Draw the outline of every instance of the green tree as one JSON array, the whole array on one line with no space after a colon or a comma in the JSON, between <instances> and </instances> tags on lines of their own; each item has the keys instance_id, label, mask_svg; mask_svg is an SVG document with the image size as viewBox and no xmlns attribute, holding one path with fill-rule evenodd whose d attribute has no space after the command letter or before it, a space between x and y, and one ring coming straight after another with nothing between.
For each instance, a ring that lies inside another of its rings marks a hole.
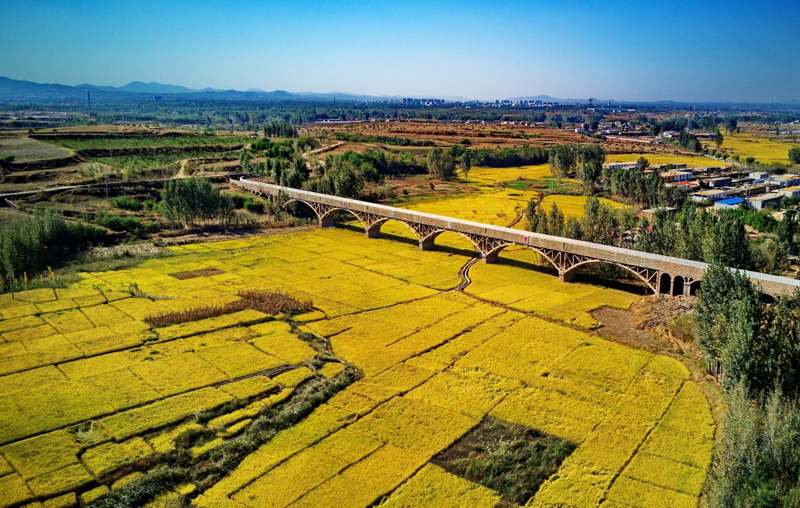
<instances>
[{"instance_id":1,"label":"green tree","mask_svg":"<svg viewBox=\"0 0 800 508\"><path fill-rule=\"evenodd\" d=\"M162 193L162 201L159 207L162 213L171 223L179 225L193 225L198 221L205 224L214 221L226 226L234 214L234 205L233 200L229 195L221 194L219 189L215 187L205 178L187 178L183 179L174 179L166 181Z\"/></svg>"},{"instance_id":2,"label":"green tree","mask_svg":"<svg viewBox=\"0 0 800 508\"><path fill-rule=\"evenodd\" d=\"M716 144L717 149L720 149L722 146L724 141L724 137L719 129L717 129L715 133L714 140L715 146Z\"/></svg>"},{"instance_id":3,"label":"green tree","mask_svg":"<svg viewBox=\"0 0 800 508\"><path fill-rule=\"evenodd\" d=\"M657 208L653 214L652 221L640 230L635 242L635 249L647 252L664 255L673 255L675 251L675 244L676 240L679 236L674 220L663 208Z\"/></svg>"},{"instance_id":4,"label":"green tree","mask_svg":"<svg viewBox=\"0 0 800 508\"><path fill-rule=\"evenodd\" d=\"M552 174L558 178L559 182L563 178L574 173L575 171L577 159L576 150L574 146L570 145L560 145L551 149L549 159Z\"/></svg>"},{"instance_id":5,"label":"green tree","mask_svg":"<svg viewBox=\"0 0 800 508\"><path fill-rule=\"evenodd\" d=\"M526 223L526 230L533 232L539 232L540 228L538 211L541 200L541 198L534 197L529 200L525 211Z\"/></svg>"},{"instance_id":6,"label":"green tree","mask_svg":"<svg viewBox=\"0 0 800 508\"><path fill-rule=\"evenodd\" d=\"M305 162L301 156L296 156L293 160L289 168L284 171L281 171L281 185L287 187L299 189L303 188L303 184L308 180L309 171Z\"/></svg>"},{"instance_id":7,"label":"green tree","mask_svg":"<svg viewBox=\"0 0 800 508\"><path fill-rule=\"evenodd\" d=\"M791 253L796 252L796 243L797 237L800 232L800 215L796 208L790 208L785 211L783 219L779 222L775 232L778 241L785 245L786 249Z\"/></svg>"},{"instance_id":8,"label":"green tree","mask_svg":"<svg viewBox=\"0 0 800 508\"><path fill-rule=\"evenodd\" d=\"M251 163L251 158L249 149L243 149L240 154L239 162L241 167L244 172L249 173L251 169L250 167Z\"/></svg>"},{"instance_id":9,"label":"green tree","mask_svg":"<svg viewBox=\"0 0 800 508\"><path fill-rule=\"evenodd\" d=\"M727 117L725 120L725 126L727 134L731 134L737 131L738 129L738 123L736 119L732 117Z\"/></svg>"},{"instance_id":10,"label":"green tree","mask_svg":"<svg viewBox=\"0 0 800 508\"><path fill-rule=\"evenodd\" d=\"M719 368L729 339L732 334L732 315L734 310L731 303L735 298L739 298L754 294L754 289L749 279L741 272L731 269L718 261L712 261L707 268L701 281L695 308L696 339L707 360L713 365L712 372L715 376L719 374Z\"/></svg>"},{"instance_id":11,"label":"green tree","mask_svg":"<svg viewBox=\"0 0 800 508\"><path fill-rule=\"evenodd\" d=\"M721 263L727 266L740 269L750 269L752 262L748 238L742 221L735 214L721 212L717 221L708 230L703 242L703 257L706 262L713 263Z\"/></svg>"},{"instance_id":12,"label":"green tree","mask_svg":"<svg viewBox=\"0 0 800 508\"><path fill-rule=\"evenodd\" d=\"M427 160L427 166L429 174L440 179L446 179L452 177L455 173L455 160L452 154L436 147L429 152Z\"/></svg>"},{"instance_id":13,"label":"green tree","mask_svg":"<svg viewBox=\"0 0 800 508\"><path fill-rule=\"evenodd\" d=\"M794 164L800 164L800 147L798 146L794 146L789 150L788 155L789 160Z\"/></svg>"},{"instance_id":14,"label":"green tree","mask_svg":"<svg viewBox=\"0 0 800 508\"><path fill-rule=\"evenodd\" d=\"M464 176L464 180L467 181L469 173L472 167L472 157L471 152L467 151L463 151L465 152L461 155L460 162L460 167L462 172Z\"/></svg>"},{"instance_id":15,"label":"green tree","mask_svg":"<svg viewBox=\"0 0 800 508\"><path fill-rule=\"evenodd\" d=\"M565 225L563 237L564 236L568 238L580 240L583 236L582 231L582 225L580 221L575 216L571 216L567 218Z\"/></svg>"},{"instance_id":16,"label":"green tree","mask_svg":"<svg viewBox=\"0 0 800 508\"><path fill-rule=\"evenodd\" d=\"M608 245L615 245L618 234L619 223L616 214L610 206L602 203L595 197L591 197L586 200L584 211L584 215L582 228L583 240Z\"/></svg>"},{"instance_id":17,"label":"green tree","mask_svg":"<svg viewBox=\"0 0 800 508\"><path fill-rule=\"evenodd\" d=\"M364 179L356 172L351 164L346 162L331 169L327 176L331 179L333 193L338 196L350 198L357 198L364 186Z\"/></svg>"},{"instance_id":18,"label":"green tree","mask_svg":"<svg viewBox=\"0 0 800 508\"><path fill-rule=\"evenodd\" d=\"M565 224L565 219L563 214L554 201L552 205L548 218L548 234L559 236L563 236Z\"/></svg>"},{"instance_id":19,"label":"green tree","mask_svg":"<svg viewBox=\"0 0 800 508\"><path fill-rule=\"evenodd\" d=\"M638 170L643 172L649 168L650 164L649 160L646 157L642 156L637 159L637 168Z\"/></svg>"},{"instance_id":20,"label":"green tree","mask_svg":"<svg viewBox=\"0 0 800 508\"><path fill-rule=\"evenodd\" d=\"M585 194L591 193L597 181L602 174L603 168L603 164L606 158L606 154L603 148L599 145L595 144L589 145L580 145L577 150L578 166L577 174L583 185Z\"/></svg>"}]
</instances>

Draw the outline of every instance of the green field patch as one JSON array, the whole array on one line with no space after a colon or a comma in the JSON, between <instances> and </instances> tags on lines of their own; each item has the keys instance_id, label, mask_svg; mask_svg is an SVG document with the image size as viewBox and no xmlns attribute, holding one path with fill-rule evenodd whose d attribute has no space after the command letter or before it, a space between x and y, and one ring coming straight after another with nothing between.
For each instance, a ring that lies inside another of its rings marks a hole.
<instances>
[{"instance_id":1,"label":"green field patch","mask_svg":"<svg viewBox=\"0 0 800 508\"><path fill-rule=\"evenodd\" d=\"M432 462L451 473L500 493L506 501L523 505L535 494L541 485L556 472L561 464L576 448L576 444L553 436L549 436L529 428L501 421L491 417L488 417L449 448L434 458Z\"/></svg>"}]
</instances>

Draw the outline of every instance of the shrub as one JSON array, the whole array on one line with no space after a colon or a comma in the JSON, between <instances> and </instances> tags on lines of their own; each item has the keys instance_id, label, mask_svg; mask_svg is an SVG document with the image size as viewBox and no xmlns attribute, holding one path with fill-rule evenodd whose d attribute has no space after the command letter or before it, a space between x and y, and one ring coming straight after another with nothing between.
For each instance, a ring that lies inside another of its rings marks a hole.
<instances>
[{"instance_id":1,"label":"shrub","mask_svg":"<svg viewBox=\"0 0 800 508\"><path fill-rule=\"evenodd\" d=\"M143 204L143 208L148 211L152 211L157 209L157 204L154 200L150 199L146 199L142 204Z\"/></svg>"},{"instance_id":2,"label":"shrub","mask_svg":"<svg viewBox=\"0 0 800 508\"><path fill-rule=\"evenodd\" d=\"M252 198L245 200L244 208L251 213L257 213L259 214L264 213L265 209L264 202L259 200L254 200Z\"/></svg>"},{"instance_id":3,"label":"shrub","mask_svg":"<svg viewBox=\"0 0 800 508\"><path fill-rule=\"evenodd\" d=\"M246 201L251 198L238 194L232 194L230 196L233 202L234 208L236 209L240 209L244 208L245 204Z\"/></svg>"},{"instance_id":4,"label":"shrub","mask_svg":"<svg viewBox=\"0 0 800 508\"><path fill-rule=\"evenodd\" d=\"M95 242L103 236L103 232L97 228L81 224L68 222L57 212L47 210L37 212L32 216L22 216L8 220L0 226L0 256L2 273L4 282L26 274L30 276L47 268L61 265L68 256L90 242Z\"/></svg>"},{"instance_id":5,"label":"shrub","mask_svg":"<svg viewBox=\"0 0 800 508\"><path fill-rule=\"evenodd\" d=\"M684 314L670 320L667 325L669 333L678 339L686 342L694 340L695 328L694 317L690 314Z\"/></svg>"},{"instance_id":6,"label":"shrub","mask_svg":"<svg viewBox=\"0 0 800 508\"><path fill-rule=\"evenodd\" d=\"M139 211L143 209L143 204L139 200L125 196L119 196L121 197L113 198L111 201L112 206L122 209L134 211Z\"/></svg>"},{"instance_id":7,"label":"shrub","mask_svg":"<svg viewBox=\"0 0 800 508\"><path fill-rule=\"evenodd\" d=\"M0 160L7 162L12 162L15 160L15 156L11 155L7 155L0 157Z\"/></svg>"},{"instance_id":8,"label":"shrub","mask_svg":"<svg viewBox=\"0 0 800 508\"><path fill-rule=\"evenodd\" d=\"M167 181L162 192L161 211L168 220L174 224L183 225L194 225L196 221L207 223L214 221L227 225L233 216L234 204L233 200L228 194L221 194L219 189L212 187L210 181L204 178L188 178L184 179L175 179Z\"/></svg>"},{"instance_id":9,"label":"shrub","mask_svg":"<svg viewBox=\"0 0 800 508\"><path fill-rule=\"evenodd\" d=\"M94 221L98 224L114 231L124 231L136 236L140 236L144 233L145 229L140 220L134 217L114 215L98 214Z\"/></svg>"}]
</instances>

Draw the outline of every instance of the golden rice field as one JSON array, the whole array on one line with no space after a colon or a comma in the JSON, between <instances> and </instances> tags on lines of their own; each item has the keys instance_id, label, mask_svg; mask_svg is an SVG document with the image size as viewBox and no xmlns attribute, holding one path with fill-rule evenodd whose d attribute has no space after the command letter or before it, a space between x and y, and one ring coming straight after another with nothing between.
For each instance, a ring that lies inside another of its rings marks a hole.
<instances>
[{"instance_id":1,"label":"golden rice field","mask_svg":"<svg viewBox=\"0 0 800 508\"><path fill-rule=\"evenodd\" d=\"M724 134L724 141L722 147L738 155L743 160L747 157L752 156L759 162L776 162L785 164L789 162L788 155L788 151L792 148L793 144L763 137L758 136L748 133L740 133L738 134ZM706 146L712 146L707 143Z\"/></svg>"},{"instance_id":2,"label":"golden rice field","mask_svg":"<svg viewBox=\"0 0 800 508\"><path fill-rule=\"evenodd\" d=\"M481 167L474 167L470 170L468 181L475 183L486 185L491 185L497 182L505 182L515 180L539 180L547 178L552 178L552 175L549 164L540 164L527 166L503 168Z\"/></svg>"},{"instance_id":3,"label":"golden rice field","mask_svg":"<svg viewBox=\"0 0 800 508\"><path fill-rule=\"evenodd\" d=\"M348 229L319 229L307 232L175 247L172 256L149 260L127 270L82 274L82 281L67 289L29 291L0 297L0 506L72 506L91 502L141 476L153 458L174 452L188 433L206 433L208 440L182 452L200 461L242 433L261 409L280 405L308 380L339 375L342 363L308 363L319 354L297 333L306 332L326 339L335 355L357 367L364 375L325 402L297 424L275 434L222 479L210 485L188 483L162 495L149 505L156 507L184 495L197 507L360 506L495 506L499 494L449 473L429 462L489 415L572 441L579 446L525 506L697 506L712 453L714 425L707 402L680 362L606 341L591 333L591 310L606 305L627 308L636 297L627 293L581 283L563 284L557 278L515 265L512 261L530 261L525 252L509 251L511 262L474 266L467 294L453 291L466 256L448 249L421 252L415 246L391 239L372 240ZM295 325L252 310L152 330L143 320L148 315L234 301L241 289L281 290L314 303L315 310L296 317ZM181 280L171 274L210 268L217 274ZM197 419L200 410L215 411L213 419Z\"/></svg>"},{"instance_id":4,"label":"golden rice field","mask_svg":"<svg viewBox=\"0 0 800 508\"><path fill-rule=\"evenodd\" d=\"M415 202L411 204L400 204L403 208L467 220L502 226L508 226L524 212L530 200L539 194L534 191L519 191L511 189L503 189L472 194L461 197L441 198ZM587 197L567 195L547 195L541 204L548 212L554 202L566 216L582 217ZM457 233L444 233L437 238L436 243L441 246L465 250L473 249L471 242ZM411 230L399 222L389 221L381 229L383 234L404 238L416 244L416 238ZM617 209L624 209L624 204L601 197L600 202ZM525 229L525 219L512 226L517 229Z\"/></svg>"},{"instance_id":5,"label":"golden rice field","mask_svg":"<svg viewBox=\"0 0 800 508\"><path fill-rule=\"evenodd\" d=\"M670 155L660 155L645 153L639 154L611 154L606 157L607 162L636 162L640 156L646 157L651 165L670 164L685 164L689 167L696 167L717 166L726 165L721 161L704 156ZM726 136L726 144L728 138Z\"/></svg>"}]
</instances>

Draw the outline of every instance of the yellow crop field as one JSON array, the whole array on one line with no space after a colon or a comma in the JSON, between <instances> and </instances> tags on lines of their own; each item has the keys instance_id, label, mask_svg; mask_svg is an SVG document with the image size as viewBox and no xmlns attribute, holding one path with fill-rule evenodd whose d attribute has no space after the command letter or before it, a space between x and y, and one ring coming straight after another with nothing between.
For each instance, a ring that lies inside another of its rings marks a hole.
<instances>
[{"instance_id":1,"label":"yellow crop field","mask_svg":"<svg viewBox=\"0 0 800 508\"><path fill-rule=\"evenodd\" d=\"M789 150L795 145L772 138L759 136L749 133L734 133L732 134L723 134L724 138L722 148L732 152L740 157L742 161L747 157L753 156L759 162L776 162L785 164L789 162L788 155ZM704 145L716 148L711 142Z\"/></svg>"},{"instance_id":2,"label":"yellow crop field","mask_svg":"<svg viewBox=\"0 0 800 508\"><path fill-rule=\"evenodd\" d=\"M718 160L703 156L675 155L661 155L643 153L639 154L611 154L607 156L607 162L636 162L640 156L647 158L651 165L672 164L685 164L689 167L698 167L715 166L730 165Z\"/></svg>"},{"instance_id":3,"label":"yellow crop field","mask_svg":"<svg viewBox=\"0 0 800 508\"><path fill-rule=\"evenodd\" d=\"M497 182L505 182L515 180L539 180L552 177L551 169L549 164L539 164L526 166L502 168L478 167L473 167L469 173L468 181L485 185L491 185Z\"/></svg>"},{"instance_id":4,"label":"yellow crop field","mask_svg":"<svg viewBox=\"0 0 800 508\"><path fill-rule=\"evenodd\" d=\"M302 420L275 433L214 482L179 483L158 494L154 505L183 497L197 507L328 506L496 505L501 494L442 470L430 461L489 416L569 440L578 447L525 506L596 505L603 500L634 506L660 504L696 506L713 450L714 425L707 402L680 362L603 340L589 331L597 324L589 313L603 304L627 309L637 295L583 283L566 284L531 265L537 260L535 252L511 248L497 265L475 264L466 293L452 291L461 282L457 272L469 257L452 248L421 252L416 245L393 239L370 240L350 229L318 229L305 232L174 247L172 256L146 261L131 269L81 274L82 280L67 290L40 290L0 296L0 506L86 502L115 492L148 477L148 467L177 453L200 464L215 460L215 451L240 438L267 411L292 402L307 383L341 376L345 367L329 353L360 370L360 378L323 401ZM290 322L252 310L163 327L151 327L142 320L151 314L234 301L242 289L279 290L313 302L314 309ZM475 219L503 224L527 198L504 191L463 209ZM182 280L171 274L212 267L225 273ZM418 203L432 211L471 205L468 201ZM503 216L496 214L498 201L508 203Z\"/></svg>"}]
</instances>

